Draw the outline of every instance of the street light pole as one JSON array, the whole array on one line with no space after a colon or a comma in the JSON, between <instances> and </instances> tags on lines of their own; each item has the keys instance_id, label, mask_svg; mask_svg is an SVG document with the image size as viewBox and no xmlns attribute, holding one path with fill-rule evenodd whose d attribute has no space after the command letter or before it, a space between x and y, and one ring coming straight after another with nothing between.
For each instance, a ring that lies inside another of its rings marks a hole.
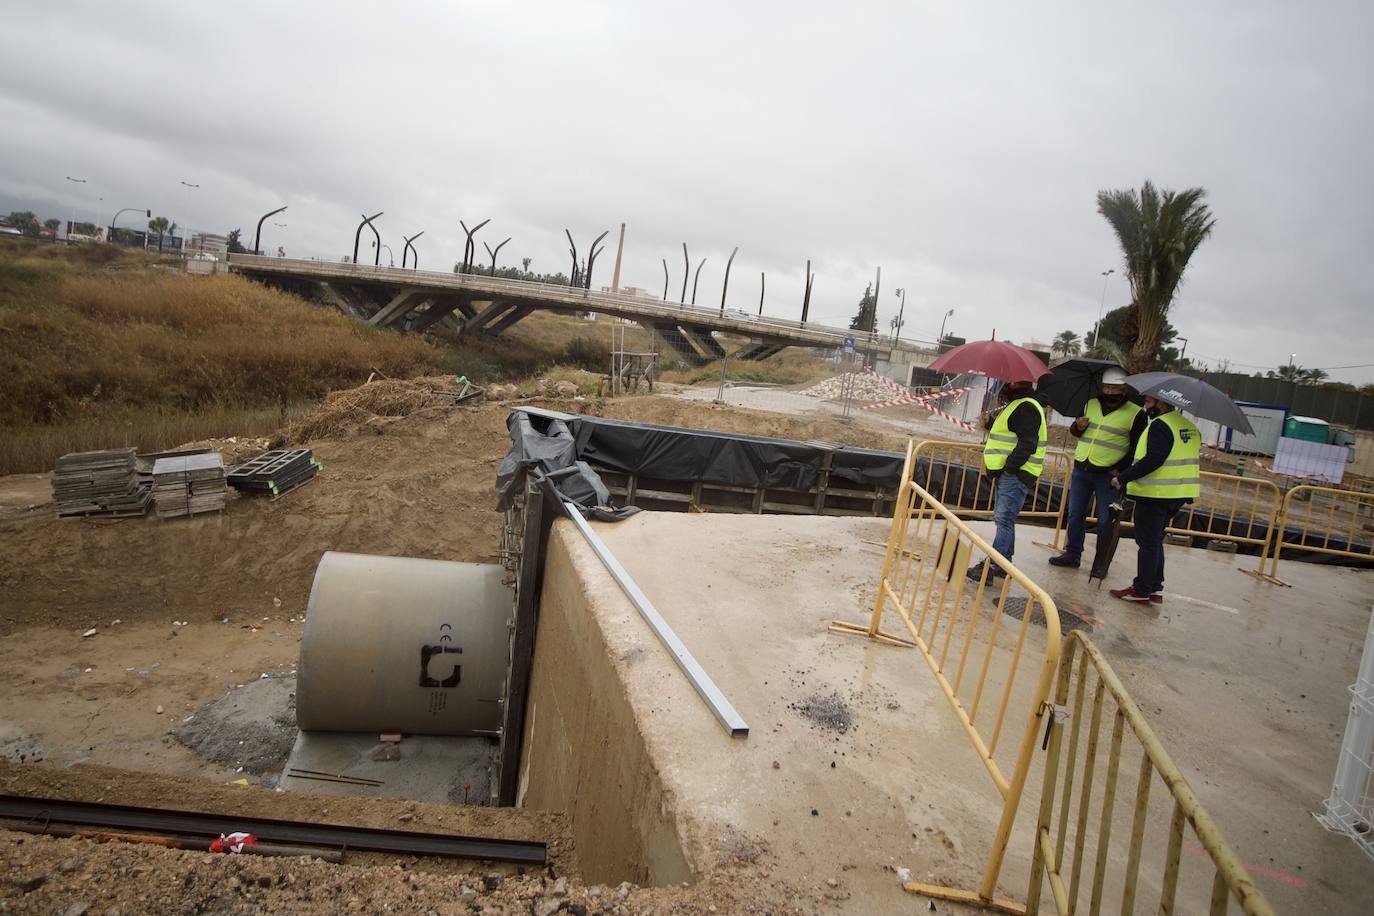
<instances>
[{"instance_id":1,"label":"street light pole","mask_svg":"<svg viewBox=\"0 0 1374 916\"><path fill-rule=\"evenodd\" d=\"M894 338L894 342L899 342L901 330L904 322L903 322L906 288L899 288L895 291L901 300L901 305L899 309L899 314L896 318L893 326L895 330Z\"/></svg>"},{"instance_id":2,"label":"street light pole","mask_svg":"<svg viewBox=\"0 0 1374 916\"><path fill-rule=\"evenodd\" d=\"M124 208L115 213L110 224L108 236L108 240L113 240L113 234L117 220L124 212L136 212L141 209L143 209L147 219L151 219L151 210L146 208Z\"/></svg>"},{"instance_id":3,"label":"street light pole","mask_svg":"<svg viewBox=\"0 0 1374 916\"><path fill-rule=\"evenodd\" d=\"M952 308L946 312L942 321L939 337L937 341L937 352L939 352L939 348L943 345L946 324L948 317L953 315L955 310Z\"/></svg>"},{"instance_id":4,"label":"street light pole","mask_svg":"<svg viewBox=\"0 0 1374 916\"><path fill-rule=\"evenodd\" d=\"M261 231L264 223L268 218L286 210L288 206L283 206L262 216L258 222L255 234L254 246L253 251L254 255L261 255L260 244Z\"/></svg>"},{"instance_id":5,"label":"street light pole","mask_svg":"<svg viewBox=\"0 0 1374 916\"><path fill-rule=\"evenodd\" d=\"M72 228L74 228L74 203L69 209L69 219L67 236L70 236ZM81 178L75 178L71 176L64 176L68 181L79 184L86 184L88 180ZM67 239L70 243L70 238Z\"/></svg>"},{"instance_id":6,"label":"street light pole","mask_svg":"<svg viewBox=\"0 0 1374 916\"><path fill-rule=\"evenodd\" d=\"M1094 329L1093 338L1093 347L1098 346L1100 335L1100 327L1104 311L1105 303L1105 293L1110 276L1115 272L1114 269L1109 269L1101 273L1104 279L1099 310L1099 315Z\"/></svg>"}]
</instances>

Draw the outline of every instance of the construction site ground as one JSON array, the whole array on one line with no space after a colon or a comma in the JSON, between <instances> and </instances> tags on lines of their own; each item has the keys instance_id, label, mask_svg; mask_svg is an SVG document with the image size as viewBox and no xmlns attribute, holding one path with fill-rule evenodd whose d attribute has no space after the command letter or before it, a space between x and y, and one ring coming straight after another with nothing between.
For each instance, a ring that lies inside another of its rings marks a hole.
<instances>
[{"instance_id":1,"label":"construction site ground","mask_svg":"<svg viewBox=\"0 0 1374 916\"><path fill-rule=\"evenodd\" d=\"M261 775L197 756L173 737L183 718L228 690L295 667L301 621L316 563L325 550L473 561L494 561L502 528L493 489L496 467L508 448L506 403L432 404L372 410L363 396L352 409L288 444L311 446L325 466L319 479L279 500L231 499L223 514L178 520L56 520L46 474L0 477L0 791L513 837L536 836L550 842L550 873L521 875L500 866L350 858L349 864L239 858L0 832L0 910L31 912L401 912L555 912L774 912L848 906L842 894L827 894L824 874L781 880L773 851L753 861L730 859L691 888L586 887L580 883L577 854L561 814L275 793ZM1045 529L1023 528L1017 559L1057 597L1095 610L1104 627L1095 635L1264 889L1287 912L1356 913L1374 893L1374 875L1349 842L1323 833L1310 817L1328 791L1374 579L1372 572L1284 563L1285 590L1241 574L1235 557L1170 547L1167 604L1152 611L1113 603L1079 576L1043 567ZM847 423L826 409L787 414L669 397L542 401L540 406L639 421L899 450L911 433L949 438L937 425L919 431L866 415ZM1135 555L1127 541L1116 561L1123 582ZM819 832L786 843L830 842Z\"/></svg>"}]
</instances>

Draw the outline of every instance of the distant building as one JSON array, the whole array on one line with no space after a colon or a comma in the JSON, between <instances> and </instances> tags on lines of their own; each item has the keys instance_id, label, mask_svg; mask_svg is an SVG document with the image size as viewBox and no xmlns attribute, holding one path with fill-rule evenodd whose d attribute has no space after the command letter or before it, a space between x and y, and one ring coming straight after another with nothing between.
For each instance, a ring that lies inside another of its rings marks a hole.
<instances>
[{"instance_id":1,"label":"distant building","mask_svg":"<svg viewBox=\"0 0 1374 916\"><path fill-rule=\"evenodd\" d=\"M185 245L186 252L209 253L219 255L226 254L228 246L228 236L202 232L191 234Z\"/></svg>"},{"instance_id":2,"label":"distant building","mask_svg":"<svg viewBox=\"0 0 1374 916\"><path fill-rule=\"evenodd\" d=\"M618 291L618 295L623 295L646 299L651 299L658 300L660 296L646 289L629 286L622 286ZM608 286L600 288L600 292L611 293L612 289Z\"/></svg>"}]
</instances>

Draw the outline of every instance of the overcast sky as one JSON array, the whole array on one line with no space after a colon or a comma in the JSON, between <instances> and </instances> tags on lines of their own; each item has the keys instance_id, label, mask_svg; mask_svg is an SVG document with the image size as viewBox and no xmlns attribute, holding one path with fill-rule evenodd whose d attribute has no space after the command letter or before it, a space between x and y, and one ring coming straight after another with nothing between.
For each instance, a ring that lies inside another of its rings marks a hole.
<instances>
[{"instance_id":1,"label":"overcast sky","mask_svg":"<svg viewBox=\"0 0 1374 916\"><path fill-rule=\"evenodd\" d=\"M1374 5L1364 2L1060 3L306 3L8 3L0 36L0 209L92 220L119 207L149 207L184 226L221 232L241 226L249 244L258 215L288 205L266 228L263 247L300 258L350 255L360 212L386 211L377 225L400 263L403 235L426 232L416 243L422 268L451 269L464 242L458 223L492 219L477 241L511 240L500 263L532 258L535 271L569 270L565 226L580 246L611 229L594 281L609 284L618 223L628 223L622 283L662 292L666 256L673 299L681 292L683 240L695 262L706 256L698 302L718 303L725 260L736 245L729 305L756 310L761 272L767 272L766 314L798 318L807 257L816 271L813 320L845 325L877 266L883 268L879 321L885 329L907 288L906 336L933 339L948 308L951 334L1047 340L1064 328L1084 333L1097 318L1107 268L1106 308L1129 302L1115 238L1094 207L1098 189L1139 186L1204 187L1218 224L1193 261L1171 318L1195 355L1251 372L1289 362L1321 368L1374 363L1374 282L1364 260L1374 249L1370 139ZM1331 369L1331 377L1359 383L1374 380L1374 368Z\"/></svg>"}]
</instances>

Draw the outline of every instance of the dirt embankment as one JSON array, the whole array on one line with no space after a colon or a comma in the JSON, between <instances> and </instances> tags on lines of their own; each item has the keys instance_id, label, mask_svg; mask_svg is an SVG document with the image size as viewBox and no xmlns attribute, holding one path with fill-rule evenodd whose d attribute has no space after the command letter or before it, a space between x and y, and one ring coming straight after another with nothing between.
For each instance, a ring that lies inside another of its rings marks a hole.
<instances>
[{"instance_id":1,"label":"dirt embankment","mask_svg":"<svg viewBox=\"0 0 1374 916\"><path fill-rule=\"evenodd\" d=\"M223 514L161 522L154 519L58 521L47 506L28 507L43 499L45 480L25 475L26 494L0 513L0 634L36 624L81 629L117 618L130 622L208 621L240 613L272 613L274 597L293 608L304 608L318 558L327 550L480 562L497 556L501 518L495 510L494 472L509 446L505 423L510 404L486 403L447 406L422 398L398 400L407 406L375 415L349 397L344 413L307 417L298 429L327 438L291 438L287 444L311 446L325 466L320 478L279 500L233 498ZM658 397L633 397L610 401L553 401L545 406L630 420L893 449L902 447L905 438L828 418L793 417ZM387 403L398 403L396 392L388 392Z\"/></svg>"}]
</instances>

